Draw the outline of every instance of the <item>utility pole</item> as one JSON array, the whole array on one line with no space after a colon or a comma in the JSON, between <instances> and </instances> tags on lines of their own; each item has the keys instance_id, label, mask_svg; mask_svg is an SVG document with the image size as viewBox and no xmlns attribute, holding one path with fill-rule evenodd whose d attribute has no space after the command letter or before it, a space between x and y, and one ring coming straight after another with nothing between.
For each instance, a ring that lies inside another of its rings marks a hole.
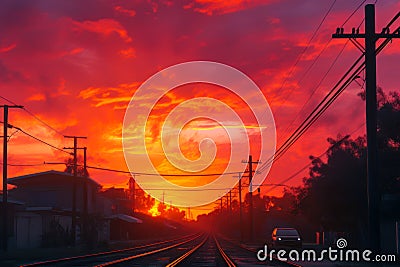
<instances>
[{"instance_id":1,"label":"utility pole","mask_svg":"<svg viewBox=\"0 0 400 267\"><path fill-rule=\"evenodd\" d=\"M247 162L246 161L242 161L242 163L247 163L249 167L248 166L249 174L249 219L249 238L251 242L253 240L254 232L254 225L253 206L253 195L252 188L253 168L253 164L257 164L261 162L257 161L253 161L252 159L252 155L249 155L249 158Z\"/></svg>"},{"instance_id":2,"label":"utility pole","mask_svg":"<svg viewBox=\"0 0 400 267\"><path fill-rule=\"evenodd\" d=\"M240 233L240 241L243 241L243 235L244 237L243 230L243 223L242 206L242 178L245 177L241 174L237 175L239 176L234 176L238 178L239 178L238 190L239 204L239 215Z\"/></svg>"},{"instance_id":3,"label":"utility pole","mask_svg":"<svg viewBox=\"0 0 400 267\"><path fill-rule=\"evenodd\" d=\"M227 195L224 195L224 196L226 200L226 211L228 215L229 213L229 195L225 194Z\"/></svg>"},{"instance_id":4,"label":"utility pole","mask_svg":"<svg viewBox=\"0 0 400 267\"><path fill-rule=\"evenodd\" d=\"M83 189L83 196L84 200L83 205L83 211L85 216L89 215L88 214L88 188L87 165L87 147L85 147L83 148L84 152L84 170L85 178L86 178L84 182Z\"/></svg>"},{"instance_id":5,"label":"utility pole","mask_svg":"<svg viewBox=\"0 0 400 267\"><path fill-rule=\"evenodd\" d=\"M232 190L230 190L229 193L229 206L230 214L232 214Z\"/></svg>"},{"instance_id":6,"label":"utility pole","mask_svg":"<svg viewBox=\"0 0 400 267\"><path fill-rule=\"evenodd\" d=\"M87 241L89 236L88 229L88 183L87 162L87 147L83 147L84 155L84 173L83 192L83 232L85 240Z\"/></svg>"},{"instance_id":7,"label":"utility pole","mask_svg":"<svg viewBox=\"0 0 400 267\"><path fill-rule=\"evenodd\" d=\"M365 54L366 88L366 119L367 141L367 185L368 209L369 246L377 252L380 252L380 212L381 198L379 182L378 157L377 134L377 115L376 76L376 41L380 38L400 38L400 31L398 30L394 33L390 33L389 27L383 29L381 33L375 33L375 8L373 4L369 4L365 6L365 34L360 34L358 29L353 28L351 33L345 35L343 28L337 28L336 33L332 35L332 38L348 38ZM364 39L365 44L365 48L355 39L360 38ZM394 20L400 17L398 13ZM393 19L390 24L394 22Z\"/></svg>"},{"instance_id":8,"label":"utility pole","mask_svg":"<svg viewBox=\"0 0 400 267\"><path fill-rule=\"evenodd\" d=\"M253 207L253 202L252 183L252 176L253 178L252 171L252 163L253 165L252 159L252 155L249 155L249 161L248 159L249 169L249 200L250 204L249 207L250 225L249 229L250 233L250 241L254 240L253 239L254 231L254 226Z\"/></svg>"},{"instance_id":9,"label":"utility pole","mask_svg":"<svg viewBox=\"0 0 400 267\"><path fill-rule=\"evenodd\" d=\"M78 139L87 139L87 137L79 136L63 136L66 138L72 138L74 141L74 147L72 148L63 148L66 149L73 149L73 155L74 157L73 162L74 164L73 169L73 173L72 194L72 199L71 228L72 245L75 246L76 240L76 204L77 178L77 151L78 147L77 143Z\"/></svg>"},{"instance_id":10,"label":"utility pole","mask_svg":"<svg viewBox=\"0 0 400 267\"><path fill-rule=\"evenodd\" d=\"M134 178L133 180L133 186L132 184L133 188L132 189L133 193L132 198L133 214L135 214L136 204L136 182Z\"/></svg>"},{"instance_id":11,"label":"utility pole","mask_svg":"<svg viewBox=\"0 0 400 267\"><path fill-rule=\"evenodd\" d=\"M85 239L88 237L88 185L89 179L88 181L87 162L87 147L78 147L75 149L84 151L84 156L83 167L84 173L83 178L84 178L83 182L82 199L83 203L82 212L82 217L83 229L82 233ZM63 148L66 149L73 149L75 148Z\"/></svg>"},{"instance_id":12,"label":"utility pole","mask_svg":"<svg viewBox=\"0 0 400 267\"><path fill-rule=\"evenodd\" d=\"M239 176L239 213L240 219L239 217L240 223L240 231L241 241L243 241L243 220L242 216L243 218L242 211L242 196L241 198L242 189L241 178L242 178L240 174Z\"/></svg>"},{"instance_id":13,"label":"utility pole","mask_svg":"<svg viewBox=\"0 0 400 267\"><path fill-rule=\"evenodd\" d=\"M9 108L23 108L23 106L14 105L12 106L6 105L2 105L4 113L3 126L3 190L2 199L3 223L2 228L3 246L3 250L6 251L8 250L8 196L7 181L8 177L7 176L7 167L8 161L7 163L8 145L7 147L8 137L7 132L8 128L13 126L8 124L8 114Z\"/></svg>"},{"instance_id":14,"label":"utility pole","mask_svg":"<svg viewBox=\"0 0 400 267\"><path fill-rule=\"evenodd\" d=\"M132 201L132 209L134 215L135 213L135 198L136 190L135 181L134 177L131 176L129 179L129 181L128 185L129 183L130 198Z\"/></svg>"}]
</instances>

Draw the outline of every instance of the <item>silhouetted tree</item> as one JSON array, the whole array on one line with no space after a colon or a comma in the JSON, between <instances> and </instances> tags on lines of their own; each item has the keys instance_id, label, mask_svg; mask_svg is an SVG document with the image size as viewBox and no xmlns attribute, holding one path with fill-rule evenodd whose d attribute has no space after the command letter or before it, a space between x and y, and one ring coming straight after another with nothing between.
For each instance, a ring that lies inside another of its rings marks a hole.
<instances>
[{"instance_id":1,"label":"silhouetted tree","mask_svg":"<svg viewBox=\"0 0 400 267\"><path fill-rule=\"evenodd\" d=\"M313 223L321 225L325 230L348 231L353 231L359 228L361 222L365 220L366 212L366 198L365 139L360 137L355 140L348 138L343 141L328 152L326 163L320 158L310 156L313 165L310 169L310 176L304 179L304 183L303 187L295 189L298 201L297 209L307 216ZM328 141L332 146L342 138L339 134L337 140L328 137Z\"/></svg>"},{"instance_id":2,"label":"silhouetted tree","mask_svg":"<svg viewBox=\"0 0 400 267\"><path fill-rule=\"evenodd\" d=\"M265 196L266 206L266 210L269 211L274 211L272 210L289 212L291 213L296 211L296 205L297 201L296 200L296 195L291 191L293 190L285 189L282 197L270 196Z\"/></svg>"},{"instance_id":3,"label":"silhouetted tree","mask_svg":"<svg viewBox=\"0 0 400 267\"><path fill-rule=\"evenodd\" d=\"M160 216L174 221L183 221L185 217L185 211L180 211L179 208L174 207L172 206L168 208L164 203L159 203L157 208L160 213Z\"/></svg>"},{"instance_id":4,"label":"silhouetted tree","mask_svg":"<svg viewBox=\"0 0 400 267\"><path fill-rule=\"evenodd\" d=\"M86 168L86 171L83 166L82 159L80 158L78 158L77 163L77 175L80 176L84 177L88 177L90 176ZM64 171L65 172L72 174L73 174L74 164L74 160L73 158L69 158L65 160L66 167Z\"/></svg>"},{"instance_id":5,"label":"silhouetted tree","mask_svg":"<svg viewBox=\"0 0 400 267\"><path fill-rule=\"evenodd\" d=\"M153 207L155 203L155 199L145 193L142 189L138 188L135 191L135 209L140 212L147 213Z\"/></svg>"},{"instance_id":6,"label":"silhouetted tree","mask_svg":"<svg viewBox=\"0 0 400 267\"><path fill-rule=\"evenodd\" d=\"M343 139L339 134L336 139L328 138L328 142L333 147L327 154L326 162L320 158L310 156L312 166L308 177L303 179L303 186L294 189L297 205L296 209L307 216L311 221L322 226L325 230L346 231L356 233L358 229L360 236L365 228L367 209L366 178L366 136L353 139L349 138ZM387 95L378 87L378 132L379 188L377 188L381 194L390 193L400 193L400 167L398 163L400 159L400 98L398 93L392 92ZM364 93L360 93L361 98L364 98Z\"/></svg>"}]
</instances>

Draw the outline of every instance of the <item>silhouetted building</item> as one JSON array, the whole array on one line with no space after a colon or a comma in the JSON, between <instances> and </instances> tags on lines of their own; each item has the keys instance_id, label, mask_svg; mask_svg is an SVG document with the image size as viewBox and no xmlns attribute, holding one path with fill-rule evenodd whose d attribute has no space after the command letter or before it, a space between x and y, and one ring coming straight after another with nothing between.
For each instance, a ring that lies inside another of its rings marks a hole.
<instances>
[{"instance_id":1,"label":"silhouetted building","mask_svg":"<svg viewBox=\"0 0 400 267\"><path fill-rule=\"evenodd\" d=\"M43 246L58 246L67 245L71 241L72 207L72 196L74 179L76 179L76 199L77 225L76 238L79 242L81 235L82 218L84 203L84 185L86 182L87 190L87 207L88 215L94 215L97 211L97 205L98 192L100 185L90 178L84 177L75 177L68 173L51 170L43 172L20 176L8 179L8 183L17 187L9 191L10 197L24 203L24 207L14 212L13 233L10 243L19 248L29 248Z\"/></svg>"},{"instance_id":2,"label":"silhouetted building","mask_svg":"<svg viewBox=\"0 0 400 267\"><path fill-rule=\"evenodd\" d=\"M15 234L15 230L16 230L14 226L15 224L16 213L19 211L23 210L23 207L24 203L20 201L16 201L16 200L9 197L8 196L7 205L7 229L8 243L10 247L14 247L16 246L15 237L14 239ZM0 206L1 208L3 198L2 192L0 195ZM0 218L3 218L3 208L0 209ZM0 220L0 229L3 229L3 220Z\"/></svg>"},{"instance_id":3,"label":"silhouetted building","mask_svg":"<svg viewBox=\"0 0 400 267\"><path fill-rule=\"evenodd\" d=\"M74 179L76 179L76 207L77 212L81 212L83 209L84 198L83 193L84 183L86 183L88 188L87 193L88 213L95 213L96 211L97 193L101 186L96 182L90 178L77 176L76 178L72 175L68 173L51 170L49 171L43 172L20 176L8 179L8 183L17 187L14 189L10 190L9 194L14 197L14 198L27 203L27 205L37 207L50 207L57 210L70 211L72 210L72 192Z\"/></svg>"},{"instance_id":4,"label":"silhouetted building","mask_svg":"<svg viewBox=\"0 0 400 267\"><path fill-rule=\"evenodd\" d=\"M397 255L400 255L400 194L384 194L382 197L382 202L381 211L382 215L381 226L381 246L382 252L387 253L391 253L396 252Z\"/></svg>"},{"instance_id":5,"label":"silhouetted building","mask_svg":"<svg viewBox=\"0 0 400 267\"><path fill-rule=\"evenodd\" d=\"M112 187L103 190L99 192L100 205L99 205L102 212L105 216L108 216L118 214L122 214L133 215L133 206L132 201L129 197L129 191L123 188L116 188Z\"/></svg>"},{"instance_id":6,"label":"silhouetted building","mask_svg":"<svg viewBox=\"0 0 400 267\"><path fill-rule=\"evenodd\" d=\"M109 220L109 238L112 240L129 240L134 238L137 234L138 229L137 225L143 223L143 220L133 217L134 213L133 208L133 202L130 196L129 190L122 188L116 188L112 187L99 192L99 206L101 211L105 218Z\"/></svg>"}]
</instances>

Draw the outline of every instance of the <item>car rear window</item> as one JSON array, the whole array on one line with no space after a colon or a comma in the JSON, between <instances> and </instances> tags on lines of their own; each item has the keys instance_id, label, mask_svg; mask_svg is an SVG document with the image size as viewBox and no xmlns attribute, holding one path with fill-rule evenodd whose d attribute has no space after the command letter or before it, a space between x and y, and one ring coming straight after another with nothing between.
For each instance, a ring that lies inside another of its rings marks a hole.
<instances>
[{"instance_id":1,"label":"car rear window","mask_svg":"<svg viewBox=\"0 0 400 267\"><path fill-rule=\"evenodd\" d=\"M298 234L297 230L293 229L278 229L277 231L277 235L288 236L298 236Z\"/></svg>"}]
</instances>

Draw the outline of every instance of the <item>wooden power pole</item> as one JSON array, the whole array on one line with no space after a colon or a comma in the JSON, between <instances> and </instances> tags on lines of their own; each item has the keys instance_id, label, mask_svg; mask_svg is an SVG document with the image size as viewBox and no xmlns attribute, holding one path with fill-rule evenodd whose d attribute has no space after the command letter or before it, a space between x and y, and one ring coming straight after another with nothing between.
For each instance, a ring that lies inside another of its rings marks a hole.
<instances>
[{"instance_id":1,"label":"wooden power pole","mask_svg":"<svg viewBox=\"0 0 400 267\"><path fill-rule=\"evenodd\" d=\"M376 75L376 41L380 38L400 38L400 31L398 28L394 33L390 33L389 27L384 28L381 33L375 33L375 8L373 4L369 4L365 6L365 33L359 33L358 30L353 28L352 33L344 33L343 28L338 28L335 34L332 35L332 38L348 38L365 54L366 90L366 107L367 153L367 184L368 206L369 245L376 253L380 251L380 211L381 199L379 181L378 159L377 136L377 114ZM365 46L364 48L355 38L364 38ZM389 26L398 18L400 13L398 13L396 17L390 22Z\"/></svg>"},{"instance_id":2,"label":"wooden power pole","mask_svg":"<svg viewBox=\"0 0 400 267\"><path fill-rule=\"evenodd\" d=\"M66 149L73 149L73 174L72 193L72 197L71 226L71 231L72 245L75 246L76 244L76 201L77 181L77 153L78 147L77 143L78 139L85 139L88 137L78 136L63 136L66 138L72 138L74 142L74 144L73 148L63 148Z\"/></svg>"},{"instance_id":3,"label":"wooden power pole","mask_svg":"<svg viewBox=\"0 0 400 267\"><path fill-rule=\"evenodd\" d=\"M2 225L2 242L3 250L6 251L8 250L8 199L7 178L8 180L7 174L7 170L8 161L7 163L8 145L7 147L8 137L7 132L8 128L13 126L8 124L8 114L9 108L23 108L23 106L13 105L12 106L8 105L2 105L4 113L3 126L3 180L2 203L2 218L3 216Z\"/></svg>"}]
</instances>

